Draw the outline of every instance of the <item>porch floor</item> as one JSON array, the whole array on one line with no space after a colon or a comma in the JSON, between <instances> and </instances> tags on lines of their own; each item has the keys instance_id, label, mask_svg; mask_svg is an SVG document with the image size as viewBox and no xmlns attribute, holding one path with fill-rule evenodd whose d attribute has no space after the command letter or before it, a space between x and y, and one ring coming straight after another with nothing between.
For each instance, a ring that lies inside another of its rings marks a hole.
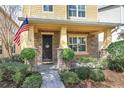
<instances>
[{"instance_id":1,"label":"porch floor","mask_svg":"<svg viewBox=\"0 0 124 93\"><path fill-rule=\"evenodd\" d=\"M64 88L65 87L62 81L61 81L57 68L56 70L56 65L51 64L47 64L47 65L42 64L38 66L38 70L41 74L43 77L43 81L41 87L42 88Z\"/></svg>"}]
</instances>

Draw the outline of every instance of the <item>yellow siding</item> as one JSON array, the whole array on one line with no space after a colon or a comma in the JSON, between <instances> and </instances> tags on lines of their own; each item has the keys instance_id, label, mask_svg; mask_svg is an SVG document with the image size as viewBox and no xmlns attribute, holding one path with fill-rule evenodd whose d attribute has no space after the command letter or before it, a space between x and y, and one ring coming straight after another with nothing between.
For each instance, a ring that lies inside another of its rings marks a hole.
<instances>
[{"instance_id":1,"label":"yellow siding","mask_svg":"<svg viewBox=\"0 0 124 93\"><path fill-rule=\"evenodd\" d=\"M25 5L24 7L23 5L23 11L24 15L22 16L27 16L25 15L36 17L48 18L52 19L50 18L55 19L67 19L67 15L68 17L67 12L67 5L54 5L53 8L53 12L44 12L43 9L43 5L35 5L29 6ZM93 5L86 5L86 18L82 18L81 20L90 21L96 21L97 19L97 6Z\"/></svg>"},{"instance_id":2,"label":"yellow siding","mask_svg":"<svg viewBox=\"0 0 124 93\"><path fill-rule=\"evenodd\" d=\"M87 5L86 8L86 19L90 21L96 21L97 19L97 15L98 9L97 11L97 6L93 5Z\"/></svg>"}]
</instances>

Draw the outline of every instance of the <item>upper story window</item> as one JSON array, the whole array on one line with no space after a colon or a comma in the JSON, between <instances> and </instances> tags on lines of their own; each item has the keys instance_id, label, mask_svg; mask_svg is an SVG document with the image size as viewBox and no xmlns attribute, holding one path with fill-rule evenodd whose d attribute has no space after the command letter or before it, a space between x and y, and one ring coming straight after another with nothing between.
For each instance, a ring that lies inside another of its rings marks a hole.
<instances>
[{"instance_id":1,"label":"upper story window","mask_svg":"<svg viewBox=\"0 0 124 93\"><path fill-rule=\"evenodd\" d=\"M53 10L53 5L43 5L43 10L48 12L52 12Z\"/></svg>"},{"instance_id":2,"label":"upper story window","mask_svg":"<svg viewBox=\"0 0 124 93\"><path fill-rule=\"evenodd\" d=\"M68 13L69 17L85 17L85 13L86 15L85 11L86 13L85 5L68 5Z\"/></svg>"},{"instance_id":3,"label":"upper story window","mask_svg":"<svg viewBox=\"0 0 124 93\"><path fill-rule=\"evenodd\" d=\"M76 52L85 52L87 48L87 38L82 36L69 36L68 39L68 46Z\"/></svg>"}]
</instances>

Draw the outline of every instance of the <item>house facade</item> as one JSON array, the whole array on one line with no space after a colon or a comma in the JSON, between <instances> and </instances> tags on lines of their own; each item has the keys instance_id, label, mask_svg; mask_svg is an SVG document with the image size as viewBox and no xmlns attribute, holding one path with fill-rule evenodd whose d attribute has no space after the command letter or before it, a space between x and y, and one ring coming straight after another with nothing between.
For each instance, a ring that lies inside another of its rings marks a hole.
<instances>
[{"instance_id":1,"label":"house facade","mask_svg":"<svg viewBox=\"0 0 124 93\"><path fill-rule=\"evenodd\" d=\"M7 13L2 7L1 5L0 8L0 58L10 57L9 56L8 51L5 46L5 43L3 42L13 42L14 34L15 36L14 31L17 31L19 27L15 21L11 18L9 17ZM20 52L20 46L13 44L13 45L9 50L13 55L21 53Z\"/></svg>"},{"instance_id":2,"label":"house facade","mask_svg":"<svg viewBox=\"0 0 124 93\"><path fill-rule=\"evenodd\" d=\"M23 16L18 18L20 19L19 20L23 21L26 15L27 16L28 16L30 28L29 31L26 31L21 34L21 49L29 47L34 48L35 48L37 52L37 58L38 62L51 62L55 63L59 61L59 59L58 55L62 49L66 48L70 48L73 49L77 57L85 56L98 57L98 34L102 32L104 32L104 48L106 48L111 42L111 35L112 29L114 29L118 24L114 23L98 22L98 10L97 6L93 5L35 5L29 6L31 5L26 5L24 6L23 7Z\"/></svg>"},{"instance_id":3,"label":"house facade","mask_svg":"<svg viewBox=\"0 0 124 93\"><path fill-rule=\"evenodd\" d=\"M120 23L124 24L124 9L124 5L102 5L98 7L98 21L101 22L107 22ZM112 42L118 41L119 40L118 37L119 34L123 34L124 32L124 25L123 26L119 26L117 30L112 34Z\"/></svg>"}]
</instances>

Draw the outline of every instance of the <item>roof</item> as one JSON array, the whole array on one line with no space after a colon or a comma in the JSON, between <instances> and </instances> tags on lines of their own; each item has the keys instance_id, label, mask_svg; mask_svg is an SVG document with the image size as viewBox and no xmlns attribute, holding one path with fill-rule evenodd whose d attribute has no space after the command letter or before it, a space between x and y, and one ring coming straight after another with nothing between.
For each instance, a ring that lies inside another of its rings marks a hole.
<instances>
[{"instance_id":1,"label":"roof","mask_svg":"<svg viewBox=\"0 0 124 93\"><path fill-rule=\"evenodd\" d=\"M49 19L34 17L29 17L28 20L29 18L29 23L49 23L60 24L64 24L62 25L67 24L80 25L86 25L99 26L105 26L114 27L122 25L124 25L124 24L118 23L114 23L102 22L88 21L77 20L63 19L64 20L56 19ZM19 20L22 21L24 20L24 17L19 17Z\"/></svg>"}]
</instances>

